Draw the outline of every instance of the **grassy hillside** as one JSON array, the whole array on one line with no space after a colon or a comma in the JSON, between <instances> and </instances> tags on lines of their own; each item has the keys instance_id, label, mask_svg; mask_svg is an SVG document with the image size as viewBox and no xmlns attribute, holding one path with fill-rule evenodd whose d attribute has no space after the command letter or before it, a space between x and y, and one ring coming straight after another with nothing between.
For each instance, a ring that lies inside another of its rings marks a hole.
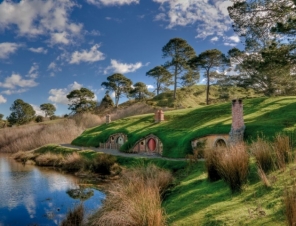
<instances>
[{"instance_id":1,"label":"grassy hillside","mask_svg":"<svg viewBox=\"0 0 296 226\"><path fill-rule=\"evenodd\" d=\"M290 167L284 171L277 171L273 172L268 176L273 185L267 189L260 180L257 173L257 168L254 162L252 163L247 185L241 193L232 194L226 183L221 180L214 182L210 182L207 178L204 162L199 162L197 166L173 188L163 203L169 221L169 225L175 226L179 225L186 226L196 225L205 226L221 226L240 225L259 226L264 225L273 226L286 225L285 220L283 197L285 188L290 187L295 181L294 176L296 172L295 163L290 165Z\"/></svg>"},{"instance_id":2,"label":"grassy hillside","mask_svg":"<svg viewBox=\"0 0 296 226\"><path fill-rule=\"evenodd\" d=\"M185 109L165 112L165 121L160 123L154 123L154 119L153 114L135 116L114 121L106 126L106 124L84 131L82 135L73 140L72 144L83 146L98 146L100 142L105 142L109 136L115 133L121 132L128 135L128 142L122 146L122 151L128 151L141 138L152 133L160 138L163 143L164 147L163 155L169 157L183 157L191 151L190 141L195 138L204 136L208 134L221 134L230 132L231 124L231 102L225 103L206 106L200 106L196 108ZM296 119L295 115L296 107L296 96L289 97L263 98L244 99L244 117L246 128L245 134L247 140L256 137L258 133L262 133L268 138L270 138L279 132L293 130L296 128Z\"/></svg>"}]
</instances>

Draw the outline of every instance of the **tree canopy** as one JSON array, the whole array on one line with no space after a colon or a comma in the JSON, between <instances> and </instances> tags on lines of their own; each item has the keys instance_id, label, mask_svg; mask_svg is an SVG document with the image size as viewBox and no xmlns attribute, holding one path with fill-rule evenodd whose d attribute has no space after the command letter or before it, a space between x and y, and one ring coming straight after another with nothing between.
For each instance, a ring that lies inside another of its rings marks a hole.
<instances>
[{"instance_id":1,"label":"tree canopy","mask_svg":"<svg viewBox=\"0 0 296 226\"><path fill-rule=\"evenodd\" d=\"M75 90L74 90L70 92L67 96L68 99L70 103L68 109L72 111L74 114L78 113L82 113L89 112L94 110L96 106L96 101L94 100L95 96L93 92L86 88L81 87L83 88Z\"/></svg>"},{"instance_id":2,"label":"tree canopy","mask_svg":"<svg viewBox=\"0 0 296 226\"><path fill-rule=\"evenodd\" d=\"M21 125L25 124L29 122L34 118L35 114L35 112L32 106L29 104L20 99L16 99L18 100L15 100L11 107L10 106L11 113L7 118L8 122L12 125Z\"/></svg>"},{"instance_id":3,"label":"tree canopy","mask_svg":"<svg viewBox=\"0 0 296 226\"><path fill-rule=\"evenodd\" d=\"M228 64L227 58L220 51L216 49L211 49L213 50L207 50L190 60L190 64L192 68L196 69L198 68L201 70L203 70L206 81L207 86L206 91L206 103L208 106L209 102L209 99L210 81L215 78L217 79L225 72L219 73L216 71L223 71L225 65Z\"/></svg>"},{"instance_id":4,"label":"tree canopy","mask_svg":"<svg viewBox=\"0 0 296 226\"><path fill-rule=\"evenodd\" d=\"M138 82L133 85L134 87L130 92L130 96L133 97L138 100L142 100L153 96L153 93L149 92L147 88L146 84L145 84L141 82Z\"/></svg>"},{"instance_id":5,"label":"tree canopy","mask_svg":"<svg viewBox=\"0 0 296 226\"><path fill-rule=\"evenodd\" d=\"M157 95L166 87L170 85L171 85L171 81L172 75L165 67L161 66L157 66L147 72L146 75L151 77L155 79L156 81L156 87L155 92L156 90L156 95Z\"/></svg>"},{"instance_id":6,"label":"tree canopy","mask_svg":"<svg viewBox=\"0 0 296 226\"><path fill-rule=\"evenodd\" d=\"M107 91L105 95L102 99L100 105L100 107L109 108L109 107L113 107L114 105L114 103L112 99L109 94L109 91Z\"/></svg>"},{"instance_id":7,"label":"tree canopy","mask_svg":"<svg viewBox=\"0 0 296 226\"><path fill-rule=\"evenodd\" d=\"M104 82L100 85L102 86L108 90L113 91L114 91L115 95L115 106L118 107L118 105L120 97L122 97L123 94L128 95L132 85L132 81L124 76L125 75L118 73L116 73L112 75L107 77L108 82Z\"/></svg>"},{"instance_id":8,"label":"tree canopy","mask_svg":"<svg viewBox=\"0 0 296 226\"><path fill-rule=\"evenodd\" d=\"M174 92L173 96L175 100L176 98L176 93L178 82L179 79L191 70L191 69L188 64L188 61L195 56L195 52L193 48L188 44L186 40L179 38L173 38L162 48L163 56L163 58L171 58L163 65L170 70L173 78ZM186 79L190 79L189 78L191 74L189 73Z\"/></svg>"},{"instance_id":9,"label":"tree canopy","mask_svg":"<svg viewBox=\"0 0 296 226\"><path fill-rule=\"evenodd\" d=\"M45 116L48 117L52 116L52 114L53 116L56 110L56 108L53 104L49 103L45 103L40 105L40 109L45 112Z\"/></svg>"}]
</instances>

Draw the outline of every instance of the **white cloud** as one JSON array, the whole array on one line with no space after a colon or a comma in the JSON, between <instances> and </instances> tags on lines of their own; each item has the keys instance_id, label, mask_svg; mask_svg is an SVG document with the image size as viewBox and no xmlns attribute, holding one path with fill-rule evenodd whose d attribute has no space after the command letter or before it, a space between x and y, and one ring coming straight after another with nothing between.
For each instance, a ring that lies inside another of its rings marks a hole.
<instances>
[{"instance_id":1,"label":"white cloud","mask_svg":"<svg viewBox=\"0 0 296 226\"><path fill-rule=\"evenodd\" d=\"M63 32L52 33L51 36L50 43L55 44L64 44L66 45L70 43L71 41L67 32L63 31Z\"/></svg>"},{"instance_id":2,"label":"white cloud","mask_svg":"<svg viewBox=\"0 0 296 226\"><path fill-rule=\"evenodd\" d=\"M147 89L154 89L154 86L152 85L146 85L147 87Z\"/></svg>"},{"instance_id":3,"label":"white cloud","mask_svg":"<svg viewBox=\"0 0 296 226\"><path fill-rule=\"evenodd\" d=\"M75 80L74 83L69 85L68 86L67 88L59 89L51 89L49 92L50 95L48 99L50 101L57 104L62 104L66 105L70 103L69 102L66 96L73 90L78 89L79 89L84 85L77 83Z\"/></svg>"},{"instance_id":4,"label":"white cloud","mask_svg":"<svg viewBox=\"0 0 296 226\"><path fill-rule=\"evenodd\" d=\"M140 0L86 0L89 4L98 5L96 6L103 5L107 6L118 5L125 5L125 4L129 5L133 3L138 4L139 4Z\"/></svg>"},{"instance_id":5,"label":"white cloud","mask_svg":"<svg viewBox=\"0 0 296 226\"><path fill-rule=\"evenodd\" d=\"M197 23L197 38L205 38L211 35L222 36L227 31L231 29L231 21L228 15L227 7L232 5L232 2L228 0L215 0L211 1L205 0L153 0L153 1L161 4L160 11L166 11L159 14L154 19L159 20L169 21L167 28L172 28L176 26L184 26L191 25Z\"/></svg>"},{"instance_id":6,"label":"white cloud","mask_svg":"<svg viewBox=\"0 0 296 226\"><path fill-rule=\"evenodd\" d=\"M240 41L240 40L239 36L235 35L228 37L228 39L236 43L239 43Z\"/></svg>"},{"instance_id":7,"label":"white cloud","mask_svg":"<svg viewBox=\"0 0 296 226\"><path fill-rule=\"evenodd\" d=\"M36 53L40 53L47 54L47 50L42 47L37 47L39 48L29 48L30 51Z\"/></svg>"},{"instance_id":8,"label":"white cloud","mask_svg":"<svg viewBox=\"0 0 296 226\"><path fill-rule=\"evenodd\" d=\"M4 0L0 5L0 28L4 29L14 29L18 35L23 36L35 36L53 34L53 38L55 34L66 32L71 36L79 35L82 28L82 24L78 24L72 23L69 19L71 10L77 5L75 1L69 0L48 0L44 1L38 0L22 0L18 1ZM57 39L52 39L52 44L64 43L65 45L65 40L56 38Z\"/></svg>"},{"instance_id":9,"label":"white cloud","mask_svg":"<svg viewBox=\"0 0 296 226\"><path fill-rule=\"evenodd\" d=\"M22 46L21 45L16 43L4 42L5 43L0 43L0 59L8 58L10 54L12 54L17 51L18 48Z\"/></svg>"},{"instance_id":10,"label":"white cloud","mask_svg":"<svg viewBox=\"0 0 296 226\"><path fill-rule=\"evenodd\" d=\"M34 79L24 79L18 74L13 73L10 77L5 78L5 80L4 82L0 82L0 87L11 89L14 89L18 87L24 88L27 87L34 87L38 85L39 84L35 82Z\"/></svg>"},{"instance_id":11,"label":"white cloud","mask_svg":"<svg viewBox=\"0 0 296 226\"><path fill-rule=\"evenodd\" d=\"M35 112L35 115L40 115L44 117L45 117L45 112L41 110L39 106L32 104L30 104L33 108Z\"/></svg>"},{"instance_id":12,"label":"white cloud","mask_svg":"<svg viewBox=\"0 0 296 226\"><path fill-rule=\"evenodd\" d=\"M0 96L0 105L2 103L6 103L7 102L7 98L6 100L1 94Z\"/></svg>"},{"instance_id":13,"label":"white cloud","mask_svg":"<svg viewBox=\"0 0 296 226\"><path fill-rule=\"evenodd\" d=\"M134 64L121 63L116 60L112 59L111 60L111 65L107 67L104 71L104 74L110 73L108 72L111 71L114 73L123 73L121 74L133 72L144 66L141 62L138 62Z\"/></svg>"},{"instance_id":14,"label":"white cloud","mask_svg":"<svg viewBox=\"0 0 296 226\"><path fill-rule=\"evenodd\" d=\"M85 50L80 51L82 52L76 51L73 53L72 54L71 58L69 62L71 64L78 64L81 62L88 62L90 63L98 61L104 60L105 58L104 54L97 49L101 46L99 44L95 44L89 51Z\"/></svg>"},{"instance_id":15,"label":"white cloud","mask_svg":"<svg viewBox=\"0 0 296 226\"><path fill-rule=\"evenodd\" d=\"M29 90L27 89L19 89L15 90L7 90L0 92L7 95L18 94L23 93Z\"/></svg>"},{"instance_id":16,"label":"white cloud","mask_svg":"<svg viewBox=\"0 0 296 226\"><path fill-rule=\"evenodd\" d=\"M214 42L218 41L219 38L216 36L212 38L210 38L212 39L209 41Z\"/></svg>"},{"instance_id":17,"label":"white cloud","mask_svg":"<svg viewBox=\"0 0 296 226\"><path fill-rule=\"evenodd\" d=\"M33 63L33 64L30 69L28 73L29 74L25 76L31 78L33 79L36 79L38 76L38 71L39 67L37 63Z\"/></svg>"}]
</instances>

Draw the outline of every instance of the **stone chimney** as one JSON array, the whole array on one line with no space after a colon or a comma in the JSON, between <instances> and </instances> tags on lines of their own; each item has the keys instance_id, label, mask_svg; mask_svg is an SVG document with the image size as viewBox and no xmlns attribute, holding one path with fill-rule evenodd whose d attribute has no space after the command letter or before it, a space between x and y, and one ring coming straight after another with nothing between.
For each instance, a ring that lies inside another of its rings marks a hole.
<instances>
[{"instance_id":1,"label":"stone chimney","mask_svg":"<svg viewBox=\"0 0 296 226\"><path fill-rule=\"evenodd\" d=\"M244 132L245 128L243 116L243 107L242 100L240 99L232 100L232 123L231 130L229 134L230 136L229 140L230 144L234 144L243 141Z\"/></svg>"},{"instance_id":2,"label":"stone chimney","mask_svg":"<svg viewBox=\"0 0 296 226\"><path fill-rule=\"evenodd\" d=\"M106 117L106 124L112 123L111 122L111 115L107 114Z\"/></svg>"},{"instance_id":3,"label":"stone chimney","mask_svg":"<svg viewBox=\"0 0 296 226\"><path fill-rule=\"evenodd\" d=\"M154 118L156 123L158 123L162 121L164 121L164 112L161 110L157 110L155 113L155 114Z\"/></svg>"}]
</instances>

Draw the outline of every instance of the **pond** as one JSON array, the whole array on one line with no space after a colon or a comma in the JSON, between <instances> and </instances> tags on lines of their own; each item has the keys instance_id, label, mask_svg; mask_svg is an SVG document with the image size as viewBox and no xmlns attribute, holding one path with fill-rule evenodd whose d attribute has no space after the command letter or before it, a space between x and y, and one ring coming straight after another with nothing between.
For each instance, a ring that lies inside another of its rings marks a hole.
<instances>
[{"instance_id":1,"label":"pond","mask_svg":"<svg viewBox=\"0 0 296 226\"><path fill-rule=\"evenodd\" d=\"M37 167L30 165L24 165L9 157L9 155L0 153L0 226L13 225L13 226L22 225L59 225L66 215L68 211L82 202L87 216L95 211L101 206L102 202L105 198L105 194L95 189L83 187L80 179L71 175L60 173L51 169Z\"/></svg>"}]
</instances>

